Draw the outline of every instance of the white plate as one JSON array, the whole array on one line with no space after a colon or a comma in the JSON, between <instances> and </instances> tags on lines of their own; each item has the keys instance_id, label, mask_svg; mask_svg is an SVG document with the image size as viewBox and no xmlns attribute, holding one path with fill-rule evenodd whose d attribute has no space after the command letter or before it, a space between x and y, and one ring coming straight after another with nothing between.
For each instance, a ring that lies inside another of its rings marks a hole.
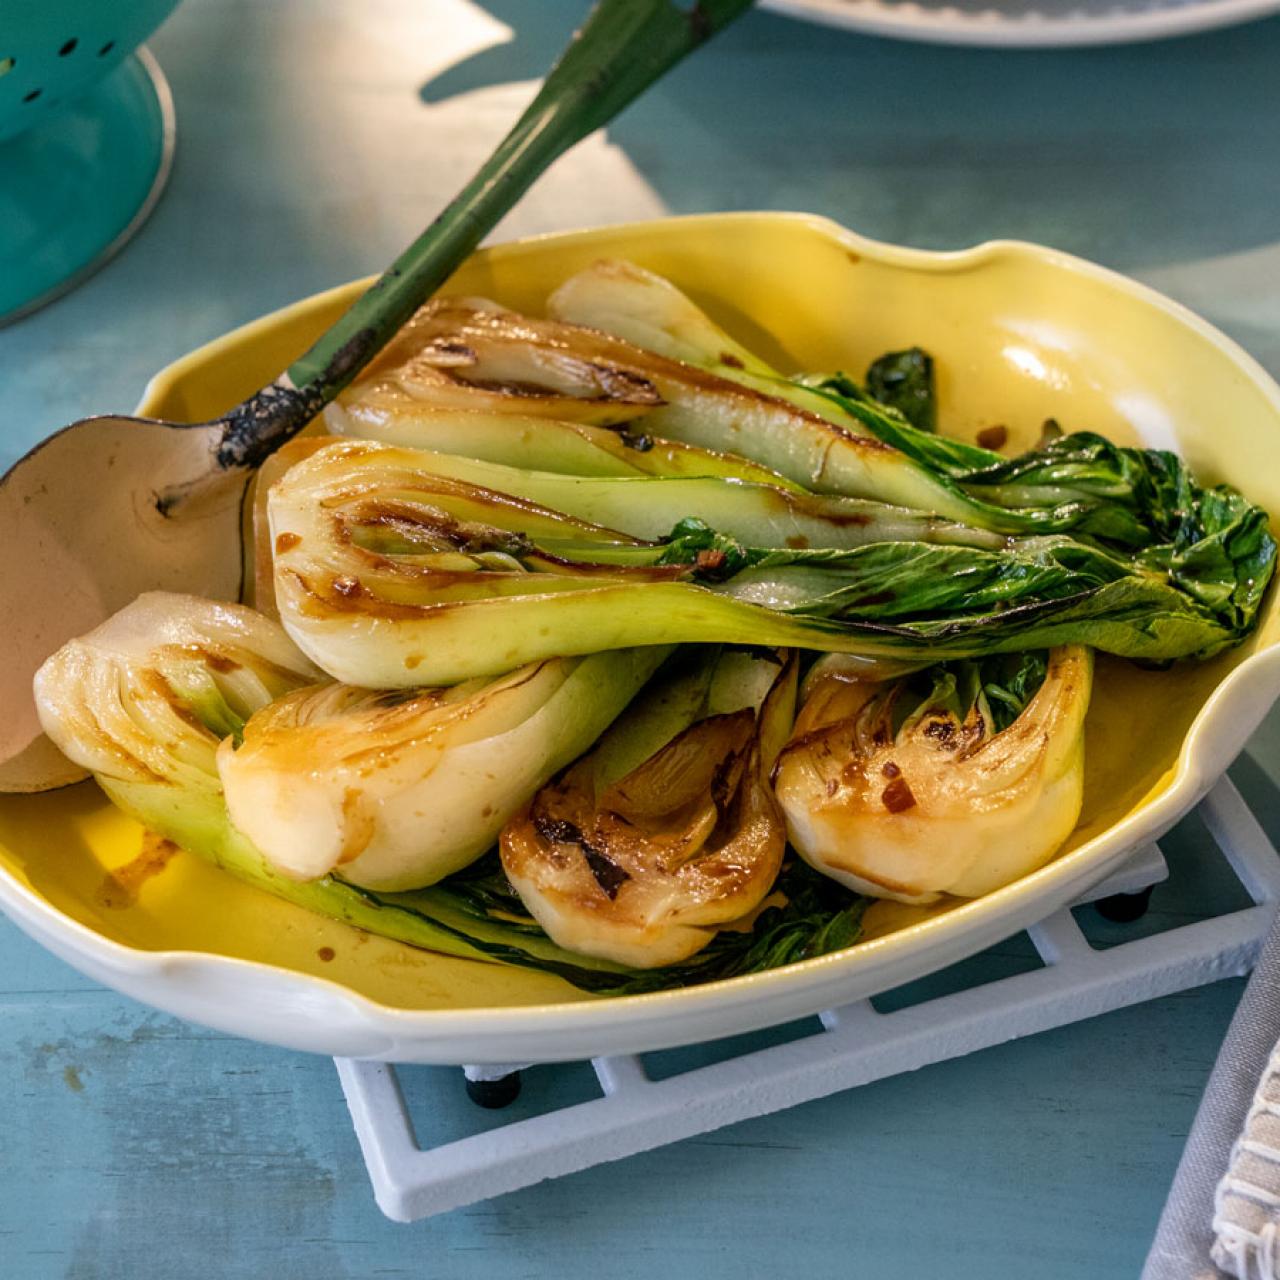
<instances>
[{"instance_id":1,"label":"white plate","mask_svg":"<svg viewBox=\"0 0 1280 1280\"><path fill-rule=\"evenodd\" d=\"M1075 47L1148 41L1240 24L1280 12L1280 0L1153 0L1149 3L1116 3L1105 0L1004 0L994 4L979 0L960 0L956 3L879 0L760 0L760 6L781 14L829 26L919 42L1007 48Z\"/></svg>"}]
</instances>

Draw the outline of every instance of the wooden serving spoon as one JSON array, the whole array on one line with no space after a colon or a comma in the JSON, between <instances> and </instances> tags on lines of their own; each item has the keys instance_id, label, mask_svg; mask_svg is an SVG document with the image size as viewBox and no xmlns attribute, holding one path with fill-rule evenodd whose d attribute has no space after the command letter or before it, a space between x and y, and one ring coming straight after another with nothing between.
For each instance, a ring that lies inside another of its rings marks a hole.
<instances>
[{"instance_id":1,"label":"wooden serving spoon","mask_svg":"<svg viewBox=\"0 0 1280 1280\"><path fill-rule=\"evenodd\" d=\"M670 0L600 0L550 73L535 99L469 184L331 329L272 383L215 421L189 424L115 416L92 417L66 427L32 450L0 479L0 607L6 640L0 674L0 791L41 791L84 777L41 733L30 688L35 670L61 643L90 629L144 591L167 588L219 599L236 599L241 581L240 509L255 467L297 432L340 392L442 283L547 167L574 144L610 120L663 73L746 9L752 0L703 0L682 6Z\"/></svg>"}]
</instances>

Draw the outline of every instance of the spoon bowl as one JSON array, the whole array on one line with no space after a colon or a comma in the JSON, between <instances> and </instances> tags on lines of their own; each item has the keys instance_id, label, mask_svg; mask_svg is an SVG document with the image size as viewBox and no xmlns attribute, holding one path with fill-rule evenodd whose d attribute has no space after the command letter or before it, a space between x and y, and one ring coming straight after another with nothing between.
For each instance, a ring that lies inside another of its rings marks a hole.
<instances>
[{"instance_id":1,"label":"spoon bowl","mask_svg":"<svg viewBox=\"0 0 1280 1280\"><path fill-rule=\"evenodd\" d=\"M87 419L62 430L25 455L0 481L0 534L7 553L0 593L7 614L6 629L11 660L0 665L0 791L40 791L81 779L86 772L65 759L41 732L30 690L35 667L68 638L86 631L148 589L183 591L219 599L235 599L240 589L240 506L250 473L242 468L218 476L214 459L220 434L218 426L191 426L114 415ZM195 478L206 481L201 495L166 512L166 495L188 486Z\"/></svg>"}]
</instances>

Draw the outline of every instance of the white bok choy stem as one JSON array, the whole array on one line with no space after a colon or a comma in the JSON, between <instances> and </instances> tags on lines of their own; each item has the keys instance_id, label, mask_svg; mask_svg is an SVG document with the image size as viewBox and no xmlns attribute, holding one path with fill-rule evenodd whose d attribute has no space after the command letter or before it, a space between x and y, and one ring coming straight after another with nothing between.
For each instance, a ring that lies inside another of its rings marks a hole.
<instances>
[{"instance_id":1,"label":"white bok choy stem","mask_svg":"<svg viewBox=\"0 0 1280 1280\"><path fill-rule=\"evenodd\" d=\"M819 491L854 492L847 469L855 456L842 441L843 436L865 437L890 445L903 438L895 432L884 438L886 422L906 423L897 412L863 394L858 400L824 393L823 384L809 385L814 375L798 381L787 377L733 339L673 283L626 260L602 259L565 281L547 300L548 315L567 324L595 329L738 385L744 392L782 400L798 411L796 425L808 447L823 456L822 469L808 484ZM686 406L675 402L656 407L644 421L644 428L683 439L691 432L703 436L709 427L689 421ZM969 501L960 490L951 490L954 518L986 521L985 528L1031 532L1033 527L984 504L976 504L962 517L953 503ZM767 453L777 445L748 425L749 439L739 434L737 448L754 455ZM956 443L957 449L999 461L999 455Z\"/></svg>"},{"instance_id":2,"label":"white bok choy stem","mask_svg":"<svg viewBox=\"0 0 1280 1280\"><path fill-rule=\"evenodd\" d=\"M509 409L460 409L450 404L438 405L393 383L357 383L324 411L325 424L333 435L373 440L535 470L585 476L718 476L758 481L801 492L801 487L763 466L741 456L702 448L646 434L522 413L520 396ZM461 396L469 390L466 383L459 383Z\"/></svg>"},{"instance_id":3,"label":"white bok choy stem","mask_svg":"<svg viewBox=\"0 0 1280 1280\"><path fill-rule=\"evenodd\" d=\"M35 698L43 729L67 756L94 773L102 783L157 785L179 798L184 789L219 792L214 752L223 736L235 734L254 711L286 693L324 678L277 624L244 607L174 593L152 592L141 596L85 636L67 642L41 666L34 680Z\"/></svg>"},{"instance_id":4,"label":"white bok choy stem","mask_svg":"<svg viewBox=\"0 0 1280 1280\"><path fill-rule=\"evenodd\" d=\"M795 425L811 448L835 453L824 469L806 483L821 491L854 492L844 471L854 456L839 442L842 434L876 440L876 435L857 415L819 391L786 378L777 370L736 341L671 282L626 260L608 259L598 261L562 283L547 300L548 316L569 325L595 329L669 360L688 365L737 385L743 392L784 401L798 411ZM704 433L710 429L690 421L687 406L678 400L654 408L645 425L683 440L689 432ZM739 447L754 455L773 447L765 434L757 437L749 425Z\"/></svg>"},{"instance_id":5,"label":"white bok choy stem","mask_svg":"<svg viewBox=\"0 0 1280 1280\"><path fill-rule=\"evenodd\" d=\"M869 500L835 495L813 495L753 481L711 476L585 476L530 469L421 449L402 449L384 456L399 466L524 499L563 514L640 539L656 541L666 538L677 524L689 518L700 520L725 535L759 548L848 548L876 542L910 541L1001 550L1009 545L1009 538L916 511Z\"/></svg>"},{"instance_id":6,"label":"white bok choy stem","mask_svg":"<svg viewBox=\"0 0 1280 1280\"><path fill-rule=\"evenodd\" d=\"M358 405L386 406L411 400L430 409L512 415L590 426L623 428L661 403L661 397L648 381L607 366L595 366L571 358L546 360L536 380L525 381L526 366L520 356L509 362L500 358L488 364L481 379L463 375L475 365L476 353L465 343L442 335L439 314L459 309L467 315L490 314L498 318L514 315L497 303L482 297L450 297L433 300L420 308L366 368L361 378L336 402L364 417Z\"/></svg>"},{"instance_id":7,"label":"white bok choy stem","mask_svg":"<svg viewBox=\"0 0 1280 1280\"><path fill-rule=\"evenodd\" d=\"M493 845L503 825L555 773L587 749L630 700L667 652L655 648L619 650L577 658L549 659L492 680L477 679L442 689L379 691L334 684L297 690L258 710L246 723L240 743L227 739L218 750L218 764L232 821L282 873L309 880L337 871L350 884L391 892L431 885L474 861Z\"/></svg>"},{"instance_id":8,"label":"white bok choy stem","mask_svg":"<svg viewBox=\"0 0 1280 1280\"><path fill-rule=\"evenodd\" d=\"M670 281L625 259L601 259L564 281L547 299L547 315L556 320L600 330L668 359L705 368L729 379L777 379L778 371L734 339ZM822 412L822 402L805 388L797 388L797 405ZM859 434L865 429L855 420L848 425Z\"/></svg>"},{"instance_id":9,"label":"white bok choy stem","mask_svg":"<svg viewBox=\"0 0 1280 1280\"><path fill-rule=\"evenodd\" d=\"M786 847L782 817L768 785L768 772L787 733L794 713L797 662L794 653L707 648L681 650L591 752L542 789L502 831L500 857L509 882L552 940L571 950L643 969L675 964L702 950L722 927L750 916L765 901L777 877Z\"/></svg>"},{"instance_id":10,"label":"white bok choy stem","mask_svg":"<svg viewBox=\"0 0 1280 1280\"><path fill-rule=\"evenodd\" d=\"M792 844L811 866L862 894L914 903L934 901L943 894L977 898L1036 870L1058 851L1078 822L1083 796L1084 725L1091 689L1092 651L1077 645L1050 650L1041 683L1006 727L997 729L991 700L974 663L881 682L830 676L815 681L775 770L775 791L784 811ZM924 679L934 683L922 696L911 687Z\"/></svg>"},{"instance_id":11,"label":"white bok choy stem","mask_svg":"<svg viewBox=\"0 0 1280 1280\"><path fill-rule=\"evenodd\" d=\"M579 401L576 421L584 421L582 409L594 409L593 424L608 423L610 404L627 412L627 427L716 454L739 455L812 491L874 499L969 523L975 504L878 437L828 397L778 378L774 382L728 368L717 371L657 354L597 329L510 312L485 299L446 297L430 302L414 318L393 354L397 387L437 407L510 412L570 419L569 401ZM984 514L985 526L999 533L1020 531L1024 525L999 510Z\"/></svg>"}]
</instances>

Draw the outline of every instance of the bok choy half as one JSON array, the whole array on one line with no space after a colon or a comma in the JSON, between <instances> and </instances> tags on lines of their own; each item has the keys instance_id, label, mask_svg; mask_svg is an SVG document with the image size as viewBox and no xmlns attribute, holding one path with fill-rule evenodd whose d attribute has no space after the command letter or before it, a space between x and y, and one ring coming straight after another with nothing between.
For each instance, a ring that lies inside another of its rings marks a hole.
<instances>
[{"instance_id":1,"label":"bok choy half","mask_svg":"<svg viewBox=\"0 0 1280 1280\"><path fill-rule=\"evenodd\" d=\"M806 702L776 769L776 787L793 845L811 865L859 892L911 902L932 902L944 893L977 898L1037 869L1058 850L1077 824L1083 799L1084 722L1090 699L1092 662L1088 649L1073 647L937 666L887 681L812 674Z\"/></svg>"},{"instance_id":2,"label":"bok choy half","mask_svg":"<svg viewBox=\"0 0 1280 1280\"><path fill-rule=\"evenodd\" d=\"M916 426L899 408L883 403L843 374L785 377L731 339L671 283L629 263L605 260L562 283L547 305L562 326L540 339L559 348L562 362L578 342L584 355L597 350L605 333L624 350L633 342L700 371L705 393L700 413L682 392L641 420L648 428L673 437L743 452L812 489L906 503L969 525L1012 534L1073 533L1131 550L1173 543L1182 550L1207 536L1234 542L1228 558L1240 583L1275 560L1265 515L1227 487L1205 490L1196 484L1185 464L1169 451L1121 448L1090 432L1071 434L1016 459ZM868 386L883 393L887 387L929 428L936 418L929 370L924 370L925 353L902 352L875 361L868 372ZM501 346L502 324L491 314L468 330L487 330L491 345ZM733 408L733 391L752 400L752 412ZM881 457L867 442L888 446ZM707 381L719 388L718 396L705 391ZM704 410L712 402L722 410L717 415ZM437 324L433 342L445 341Z\"/></svg>"},{"instance_id":3,"label":"bok choy half","mask_svg":"<svg viewBox=\"0 0 1280 1280\"><path fill-rule=\"evenodd\" d=\"M1174 540L1131 555L1064 535L1004 542L998 547L921 541L919 518L888 515L878 541L833 547L752 546L695 518L682 521L661 541L646 540L455 476L469 473L433 455L353 440L324 447L291 469L268 497L277 602L284 625L309 658L343 682L377 688L441 684L508 671L531 661L618 647L701 642L805 648L925 663L1074 643L1151 661L1208 656L1240 640L1253 624L1275 557L1262 512L1242 520L1234 497L1183 487L1189 504ZM763 486L720 485L706 515L793 528L795 514L776 505L788 497ZM665 487L703 482L635 478L594 483L627 486L634 514L653 485L655 512L672 514ZM969 532L930 524L932 535L970 540ZM552 482L532 474L525 492L548 493ZM632 519L616 505L610 518Z\"/></svg>"},{"instance_id":4,"label":"bok choy half","mask_svg":"<svg viewBox=\"0 0 1280 1280\"><path fill-rule=\"evenodd\" d=\"M572 950L647 968L682 961L705 947L721 927L751 915L771 891L783 861L787 835L769 781L769 773L793 721L797 663L793 654L702 647L679 650L679 658L602 737L594 750L545 787L502 831L501 859L509 881L552 938Z\"/></svg>"}]
</instances>

